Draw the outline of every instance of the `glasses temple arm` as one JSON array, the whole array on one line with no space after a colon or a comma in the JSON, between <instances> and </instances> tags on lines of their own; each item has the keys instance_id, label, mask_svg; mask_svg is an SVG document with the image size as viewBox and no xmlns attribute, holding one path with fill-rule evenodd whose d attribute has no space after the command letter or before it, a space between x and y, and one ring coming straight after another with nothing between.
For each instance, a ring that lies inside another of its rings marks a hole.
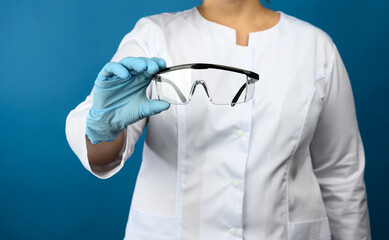
<instances>
[{"instance_id":1,"label":"glasses temple arm","mask_svg":"<svg viewBox=\"0 0 389 240\"><path fill-rule=\"evenodd\" d=\"M246 87L246 82L245 85L244 83L240 89L239 89L237 93L234 97L231 103L231 107L235 106L239 98L243 91Z\"/></svg>"},{"instance_id":2,"label":"glasses temple arm","mask_svg":"<svg viewBox=\"0 0 389 240\"><path fill-rule=\"evenodd\" d=\"M185 97L181 91L179 89L176 84L168 79L163 79L163 81L161 78L157 79L155 80L157 81L164 82L172 86L173 88L176 92L182 102L186 102L187 101Z\"/></svg>"}]
</instances>

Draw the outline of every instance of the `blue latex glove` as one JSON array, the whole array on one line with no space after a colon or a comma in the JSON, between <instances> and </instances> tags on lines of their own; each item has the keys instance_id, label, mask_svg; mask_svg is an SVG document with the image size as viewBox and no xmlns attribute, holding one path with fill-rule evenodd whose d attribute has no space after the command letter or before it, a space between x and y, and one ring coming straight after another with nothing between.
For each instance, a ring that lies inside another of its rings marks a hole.
<instances>
[{"instance_id":1,"label":"blue latex glove","mask_svg":"<svg viewBox=\"0 0 389 240\"><path fill-rule=\"evenodd\" d=\"M160 112L169 108L170 104L165 101L155 100L151 100L146 97L146 88L150 83L153 75L160 69L166 67L165 60L158 58L141 58L128 57L122 59L119 63L111 62L107 63L99 73L94 85L93 91L93 105L86 120L86 135L90 140L94 144L101 142L108 142L113 140L118 137L127 126L140 120L141 119Z\"/></svg>"}]
</instances>

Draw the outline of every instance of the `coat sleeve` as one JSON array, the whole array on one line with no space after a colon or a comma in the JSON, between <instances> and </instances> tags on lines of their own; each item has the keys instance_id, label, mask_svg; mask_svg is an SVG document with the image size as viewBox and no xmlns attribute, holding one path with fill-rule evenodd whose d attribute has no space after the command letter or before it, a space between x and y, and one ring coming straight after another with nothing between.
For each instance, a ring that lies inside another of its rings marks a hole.
<instances>
[{"instance_id":1,"label":"coat sleeve","mask_svg":"<svg viewBox=\"0 0 389 240\"><path fill-rule=\"evenodd\" d=\"M330 225L333 240L348 240L352 239L365 240L371 239L368 209L364 178L365 157L363 145L358 127L354 100L350 81L343 62L335 45L333 45L333 50L332 57L322 80L318 80L323 82L323 107L310 147L314 172L318 180Z\"/></svg>"},{"instance_id":2,"label":"coat sleeve","mask_svg":"<svg viewBox=\"0 0 389 240\"><path fill-rule=\"evenodd\" d=\"M142 134L146 126L147 118L141 120L131 125L129 125L125 131L125 142L116 161L104 166L97 166L89 163L87 155L86 141L85 137L86 119L88 113L92 106L93 98L92 92L87 98L68 114L66 121L66 134L67 140L71 148L80 160L85 168L98 178L105 179L110 177L117 173L123 166L126 160L130 157L133 152L135 144L138 139ZM148 36L152 30L147 18L141 18L136 24L133 30L122 39L116 52L111 61L112 62L118 62L123 58L128 56L135 57L141 56L144 57L150 57L150 47L147 40ZM148 88L147 93L150 97L150 89Z\"/></svg>"}]
</instances>

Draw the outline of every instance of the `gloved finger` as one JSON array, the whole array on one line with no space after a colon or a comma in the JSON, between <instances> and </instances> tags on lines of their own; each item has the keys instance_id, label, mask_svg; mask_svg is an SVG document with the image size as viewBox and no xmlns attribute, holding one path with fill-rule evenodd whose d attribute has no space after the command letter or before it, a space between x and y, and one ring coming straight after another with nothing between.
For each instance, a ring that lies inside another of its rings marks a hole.
<instances>
[{"instance_id":1,"label":"gloved finger","mask_svg":"<svg viewBox=\"0 0 389 240\"><path fill-rule=\"evenodd\" d=\"M157 114L163 111L168 109L170 107L170 103L169 103L166 101L161 100L157 100L153 99L154 100L147 100L141 107L140 114L142 118L147 117L152 115Z\"/></svg>"},{"instance_id":2,"label":"gloved finger","mask_svg":"<svg viewBox=\"0 0 389 240\"><path fill-rule=\"evenodd\" d=\"M147 65L147 70L144 72L146 76L151 76L158 72L159 71L159 67L158 65L153 59L149 58L141 58L146 61Z\"/></svg>"},{"instance_id":3,"label":"gloved finger","mask_svg":"<svg viewBox=\"0 0 389 240\"><path fill-rule=\"evenodd\" d=\"M148 65L145 59L147 58L128 57L122 59L118 62L121 64L132 74L138 74L143 72L147 70L147 65Z\"/></svg>"},{"instance_id":4,"label":"gloved finger","mask_svg":"<svg viewBox=\"0 0 389 240\"><path fill-rule=\"evenodd\" d=\"M118 63L112 62L108 62L102 69L99 73L98 75L101 77L106 78L114 76L116 76L123 79L130 77L130 74L128 70L120 64Z\"/></svg>"},{"instance_id":5,"label":"gloved finger","mask_svg":"<svg viewBox=\"0 0 389 240\"><path fill-rule=\"evenodd\" d=\"M166 61L164 59L156 57L152 57L151 59L157 63L159 67L159 69L167 68L166 67Z\"/></svg>"}]
</instances>

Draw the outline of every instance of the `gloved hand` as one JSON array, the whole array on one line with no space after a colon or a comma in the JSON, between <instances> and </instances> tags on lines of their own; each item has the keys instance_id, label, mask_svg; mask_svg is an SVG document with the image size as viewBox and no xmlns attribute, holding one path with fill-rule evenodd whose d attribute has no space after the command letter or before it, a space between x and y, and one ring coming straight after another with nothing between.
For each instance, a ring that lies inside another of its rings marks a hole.
<instances>
[{"instance_id":1,"label":"gloved hand","mask_svg":"<svg viewBox=\"0 0 389 240\"><path fill-rule=\"evenodd\" d=\"M86 135L93 144L111 141L118 137L127 126L141 119L160 112L169 108L170 104L168 102L160 100L151 100L146 97L146 88L150 83L153 75L160 69L166 67L165 60L158 58L127 57L122 59L119 63L111 62L107 63L99 73L94 85L93 92L93 105L86 119Z\"/></svg>"}]
</instances>

